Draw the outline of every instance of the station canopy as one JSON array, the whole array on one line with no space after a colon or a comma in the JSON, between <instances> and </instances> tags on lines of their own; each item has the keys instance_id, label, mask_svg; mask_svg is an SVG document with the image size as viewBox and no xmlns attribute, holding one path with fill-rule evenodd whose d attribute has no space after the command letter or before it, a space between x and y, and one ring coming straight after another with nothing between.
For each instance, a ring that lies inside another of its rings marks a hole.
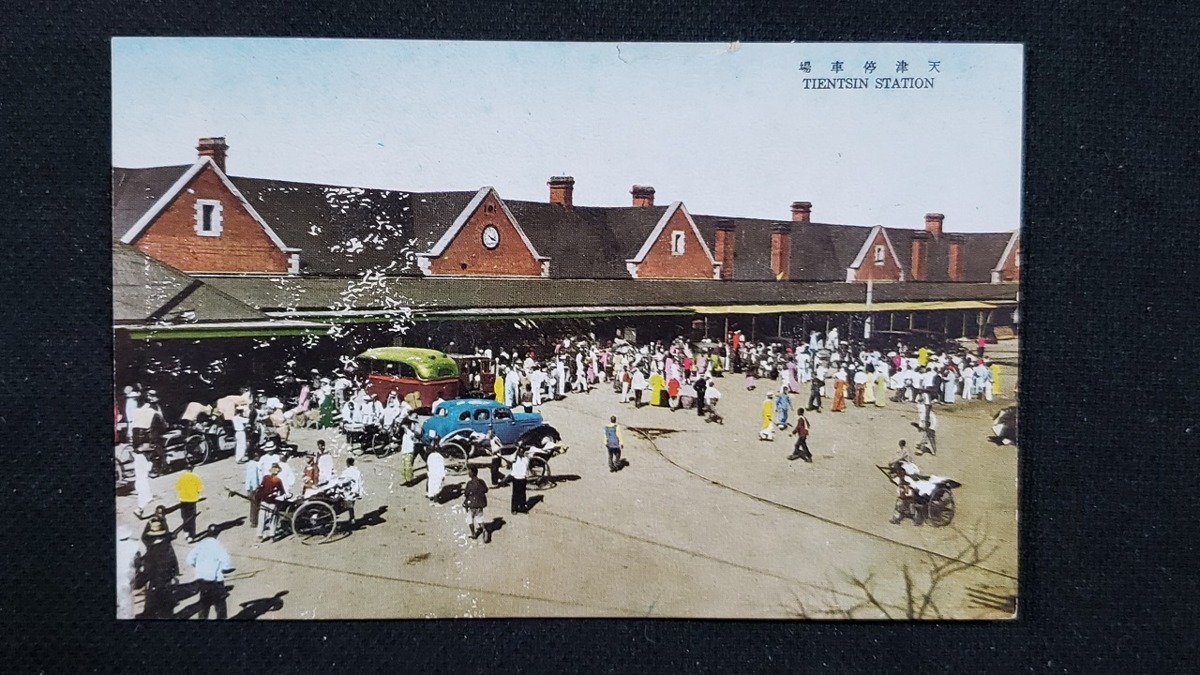
<instances>
[{"instance_id":1,"label":"station canopy","mask_svg":"<svg viewBox=\"0 0 1200 675\"><path fill-rule=\"evenodd\" d=\"M862 303L811 303L696 306L688 308L698 314L710 315L715 314L744 314L749 315L795 313L857 313L880 312L991 309L996 309L997 304L978 301L965 300L961 301L892 302L866 304Z\"/></svg>"}]
</instances>

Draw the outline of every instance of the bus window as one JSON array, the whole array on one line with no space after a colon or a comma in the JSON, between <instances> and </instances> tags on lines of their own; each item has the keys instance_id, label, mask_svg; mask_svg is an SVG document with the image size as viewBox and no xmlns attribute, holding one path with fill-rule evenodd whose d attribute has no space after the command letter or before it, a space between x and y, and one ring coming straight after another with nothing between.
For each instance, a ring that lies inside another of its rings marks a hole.
<instances>
[{"instance_id":1,"label":"bus window","mask_svg":"<svg viewBox=\"0 0 1200 675\"><path fill-rule=\"evenodd\" d=\"M511 419L512 415L511 410L507 408L499 408L495 410L494 417L497 420L504 420Z\"/></svg>"},{"instance_id":2,"label":"bus window","mask_svg":"<svg viewBox=\"0 0 1200 675\"><path fill-rule=\"evenodd\" d=\"M398 376L404 378L417 379L417 374L414 368L410 365L405 363L388 364L398 366Z\"/></svg>"},{"instance_id":3,"label":"bus window","mask_svg":"<svg viewBox=\"0 0 1200 675\"><path fill-rule=\"evenodd\" d=\"M459 421L464 422L469 421L471 417L470 411L464 410L459 416Z\"/></svg>"},{"instance_id":4,"label":"bus window","mask_svg":"<svg viewBox=\"0 0 1200 675\"><path fill-rule=\"evenodd\" d=\"M475 412L474 417L474 421L487 421L489 418L489 411L486 409L480 409ZM496 412L499 413L499 411Z\"/></svg>"}]
</instances>

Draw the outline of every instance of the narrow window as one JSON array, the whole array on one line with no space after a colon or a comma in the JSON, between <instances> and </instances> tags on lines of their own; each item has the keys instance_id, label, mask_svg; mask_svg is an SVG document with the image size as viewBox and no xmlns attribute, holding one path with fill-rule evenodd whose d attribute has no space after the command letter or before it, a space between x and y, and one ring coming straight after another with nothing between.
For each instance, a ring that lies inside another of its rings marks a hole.
<instances>
[{"instance_id":1,"label":"narrow window","mask_svg":"<svg viewBox=\"0 0 1200 675\"><path fill-rule=\"evenodd\" d=\"M195 209L195 231L198 236L215 237L220 236L222 231L222 205L219 200L197 199Z\"/></svg>"},{"instance_id":2,"label":"narrow window","mask_svg":"<svg viewBox=\"0 0 1200 675\"><path fill-rule=\"evenodd\" d=\"M885 247L882 245L876 245L875 249L874 260L876 266L881 266L884 264L885 256Z\"/></svg>"},{"instance_id":3,"label":"narrow window","mask_svg":"<svg viewBox=\"0 0 1200 675\"><path fill-rule=\"evenodd\" d=\"M683 231L673 231L671 234L671 251L672 255L683 255L684 252L685 236Z\"/></svg>"}]
</instances>

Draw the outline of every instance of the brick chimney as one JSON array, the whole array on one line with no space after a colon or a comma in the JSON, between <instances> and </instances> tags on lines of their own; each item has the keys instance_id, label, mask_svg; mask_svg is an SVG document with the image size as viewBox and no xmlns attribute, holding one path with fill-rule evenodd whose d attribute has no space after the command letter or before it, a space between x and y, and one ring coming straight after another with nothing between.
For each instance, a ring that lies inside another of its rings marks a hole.
<instances>
[{"instance_id":1,"label":"brick chimney","mask_svg":"<svg viewBox=\"0 0 1200 675\"><path fill-rule=\"evenodd\" d=\"M791 204L792 221L795 222L809 223L812 206L811 202L803 201L796 201Z\"/></svg>"},{"instance_id":2,"label":"brick chimney","mask_svg":"<svg viewBox=\"0 0 1200 675\"><path fill-rule=\"evenodd\" d=\"M772 228L771 239L771 255L770 259L772 271L778 280L788 280L790 273L790 239L792 227L792 222L776 222Z\"/></svg>"},{"instance_id":3,"label":"brick chimney","mask_svg":"<svg viewBox=\"0 0 1200 675\"><path fill-rule=\"evenodd\" d=\"M570 176L553 176L547 183L550 189L550 194L549 199L550 203L559 205L569 209L573 207L573 194L574 178Z\"/></svg>"},{"instance_id":4,"label":"brick chimney","mask_svg":"<svg viewBox=\"0 0 1200 675\"><path fill-rule=\"evenodd\" d=\"M226 169L226 158L228 147L224 137L201 137L198 142L197 150L200 157L206 156L211 157L214 162L220 169L223 174Z\"/></svg>"},{"instance_id":5,"label":"brick chimney","mask_svg":"<svg viewBox=\"0 0 1200 675\"><path fill-rule=\"evenodd\" d=\"M925 216L925 230L931 233L936 240L941 238L943 231L943 224L945 216L939 213L927 213Z\"/></svg>"},{"instance_id":6,"label":"brick chimney","mask_svg":"<svg viewBox=\"0 0 1200 675\"><path fill-rule=\"evenodd\" d=\"M927 232L921 231L913 232L910 268L911 281L922 281L927 280L928 276L927 262L929 241L932 236Z\"/></svg>"},{"instance_id":7,"label":"brick chimney","mask_svg":"<svg viewBox=\"0 0 1200 675\"><path fill-rule=\"evenodd\" d=\"M948 276L951 281L962 281L962 239L956 236L951 238L948 243Z\"/></svg>"},{"instance_id":8,"label":"brick chimney","mask_svg":"<svg viewBox=\"0 0 1200 675\"><path fill-rule=\"evenodd\" d=\"M735 223L729 219L721 219L716 222L715 248L714 255L717 262L721 265L720 278L726 280L733 278L735 243Z\"/></svg>"},{"instance_id":9,"label":"brick chimney","mask_svg":"<svg viewBox=\"0 0 1200 675\"><path fill-rule=\"evenodd\" d=\"M654 201L655 189L651 186L633 185L631 190L632 200L633 207L654 206Z\"/></svg>"}]
</instances>

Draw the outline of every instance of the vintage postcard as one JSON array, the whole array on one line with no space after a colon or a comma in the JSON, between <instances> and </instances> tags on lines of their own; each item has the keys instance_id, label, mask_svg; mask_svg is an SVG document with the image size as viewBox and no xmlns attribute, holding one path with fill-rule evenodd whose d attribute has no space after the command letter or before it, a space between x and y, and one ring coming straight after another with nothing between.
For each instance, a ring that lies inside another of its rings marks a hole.
<instances>
[{"instance_id":1,"label":"vintage postcard","mask_svg":"<svg viewBox=\"0 0 1200 675\"><path fill-rule=\"evenodd\" d=\"M119 38L112 40L113 419L117 617L128 619L316 619L566 617L796 619L1007 619L1018 614L1018 450L1023 84L1022 45L913 43L705 44Z\"/></svg>"}]
</instances>

